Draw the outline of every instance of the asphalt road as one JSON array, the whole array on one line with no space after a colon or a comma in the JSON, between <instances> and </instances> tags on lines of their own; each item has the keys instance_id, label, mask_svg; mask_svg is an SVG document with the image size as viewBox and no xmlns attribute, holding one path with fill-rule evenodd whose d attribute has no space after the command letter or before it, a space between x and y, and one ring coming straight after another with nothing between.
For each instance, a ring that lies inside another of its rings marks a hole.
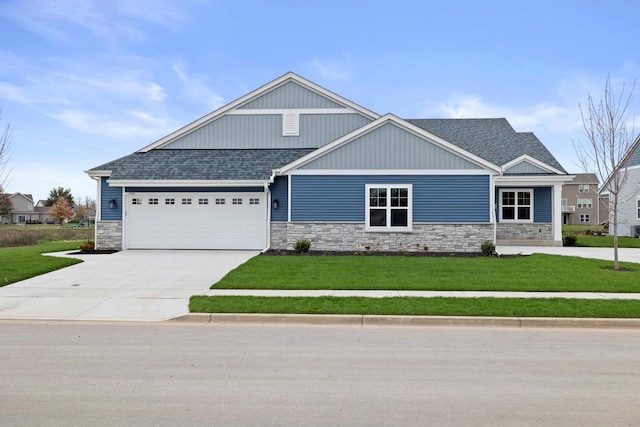
<instances>
[{"instance_id":1,"label":"asphalt road","mask_svg":"<svg viewBox=\"0 0 640 427\"><path fill-rule=\"evenodd\" d=\"M307 326L297 325L130 324L0 321L0 426L72 426L278 425L495 426L585 426L600 425L637 426L640 422L640 330L487 328Z\"/></svg>"}]
</instances>

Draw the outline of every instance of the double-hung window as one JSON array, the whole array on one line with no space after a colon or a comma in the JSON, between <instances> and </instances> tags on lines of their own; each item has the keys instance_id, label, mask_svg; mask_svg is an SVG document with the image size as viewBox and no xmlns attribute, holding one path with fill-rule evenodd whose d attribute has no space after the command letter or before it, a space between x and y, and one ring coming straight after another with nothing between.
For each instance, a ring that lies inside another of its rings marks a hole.
<instances>
[{"instance_id":1,"label":"double-hung window","mask_svg":"<svg viewBox=\"0 0 640 427\"><path fill-rule=\"evenodd\" d=\"M384 231L388 232L397 231L411 231L412 227L412 184L370 184L365 186L366 210L366 231Z\"/></svg>"},{"instance_id":2,"label":"double-hung window","mask_svg":"<svg viewBox=\"0 0 640 427\"><path fill-rule=\"evenodd\" d=\"M500 191L500 220L506 222L533 222L533 189L504 189Z\"/></svg>"},{"instance_id":3,"label":"double-hung window","mask_svg":"<svg viewBox=\"0 0 640 427\"><path fill-rule=\"evenodd\" d=\"M592 199L580 198L578 198L577 201L577 207L580 208L585 208L590 209L594 206L593 205Z\"/></svg>"}]
</instances>

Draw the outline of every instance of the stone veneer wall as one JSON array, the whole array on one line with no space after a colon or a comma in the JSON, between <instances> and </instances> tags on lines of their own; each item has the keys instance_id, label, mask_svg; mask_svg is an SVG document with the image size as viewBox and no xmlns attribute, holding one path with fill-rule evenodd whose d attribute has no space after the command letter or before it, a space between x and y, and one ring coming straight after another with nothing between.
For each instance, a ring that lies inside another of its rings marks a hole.
<instances>
[{"instance_id":1,"label":"stone veneer wall","mask_svg":"<svg viewBox=\"0 0 640 427\"><path fill-rule=\"evenodd\" d=\"M553 241L553 228L551 223L498 223L496 231L496 240L528 240L549 241Z\"/></svg>"},{"instance_id":2,"label":"stone veneer wall","mask_svg":"<svg viewBox=\"0 0 640 427\"><path fill-rule=\"evenodd\" d=\"M122 250L122 221L98 221L96 224L96 249L107 249Z\"/></svg>"},{"instance_id":3,"label":"stone veneer wall","mask_svg":"<svg viewBox=\"0 0 640 427\"><path fill-rule=\"evenodd\" d=\"M434 252L480 252L482 242L493 240L493 224L413 224L413 232L365 232L365 225L361 223L296 223L274 222L271 225L271 249L282 250L286 249L291 250L299 239L311 239L311 250L328 251L359 251L384 252L388 251L421 252L427 251Z\"/></svg>"}]
</instances>

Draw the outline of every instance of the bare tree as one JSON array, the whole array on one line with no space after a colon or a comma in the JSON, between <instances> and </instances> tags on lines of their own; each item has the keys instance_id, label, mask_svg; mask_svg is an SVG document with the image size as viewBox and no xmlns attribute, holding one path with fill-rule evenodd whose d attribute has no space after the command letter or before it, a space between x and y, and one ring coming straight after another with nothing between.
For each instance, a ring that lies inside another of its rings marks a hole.
<instances>
[{"instance_id":1,"label":"bare tree","mask_svg":"<svg viewBox=\"0 0 640 427\"><path fill-rule=\"evenodd\" d=\"M585 172L595 173L602 184L600 192L609 192L610 224L613 228L614 256L614 269L619 270L618 249L618 215L620 204L620 194L627 181L628 174L627 163L633 141L632 135L633 129L629 130L627 124L629 117L629 107L632 101L635 87L635 80L630 91L625 95L625 84L617 95L611 84L609 76L605 83L603 99L595 101L589 93L586 107L579 105L586 139L573 144L579 161Z\"/></svg>"},{"instance_id":2,"label":"bare tree","mask_svg":"<svg viewBox=\"0 0 640 427\"><path fill-rule=\"evenodd\" d=\"M5 188L11 171L8 167L11 145L11 127L8 125L6 125L0 134L0 193ZM0 116L2 112L2 109L0 109Z\"/></svg>"}]
</instances>

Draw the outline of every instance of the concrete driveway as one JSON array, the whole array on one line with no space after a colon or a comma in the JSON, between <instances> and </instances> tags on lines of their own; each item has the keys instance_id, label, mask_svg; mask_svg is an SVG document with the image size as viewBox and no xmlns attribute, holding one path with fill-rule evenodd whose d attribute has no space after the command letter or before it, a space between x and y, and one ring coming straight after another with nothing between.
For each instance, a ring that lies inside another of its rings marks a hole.
<instances>
[{"instance_id":1,"label":"concrete driveway","mask_svg":"<svg viewBox=\"0 0 640 427\"><path fill-rule=\"evenodd\" d=\"M230 271L256 255L258 251L173 251L156 250L152 251L125 251L107 255L72 255L85 262L0 288L0 319L98 320L121 321L161 321L188 314L188 300L191 295L205 294L209 287ZM70 256L63 253L54 256Z\"/></svg>"}]
</instances>

